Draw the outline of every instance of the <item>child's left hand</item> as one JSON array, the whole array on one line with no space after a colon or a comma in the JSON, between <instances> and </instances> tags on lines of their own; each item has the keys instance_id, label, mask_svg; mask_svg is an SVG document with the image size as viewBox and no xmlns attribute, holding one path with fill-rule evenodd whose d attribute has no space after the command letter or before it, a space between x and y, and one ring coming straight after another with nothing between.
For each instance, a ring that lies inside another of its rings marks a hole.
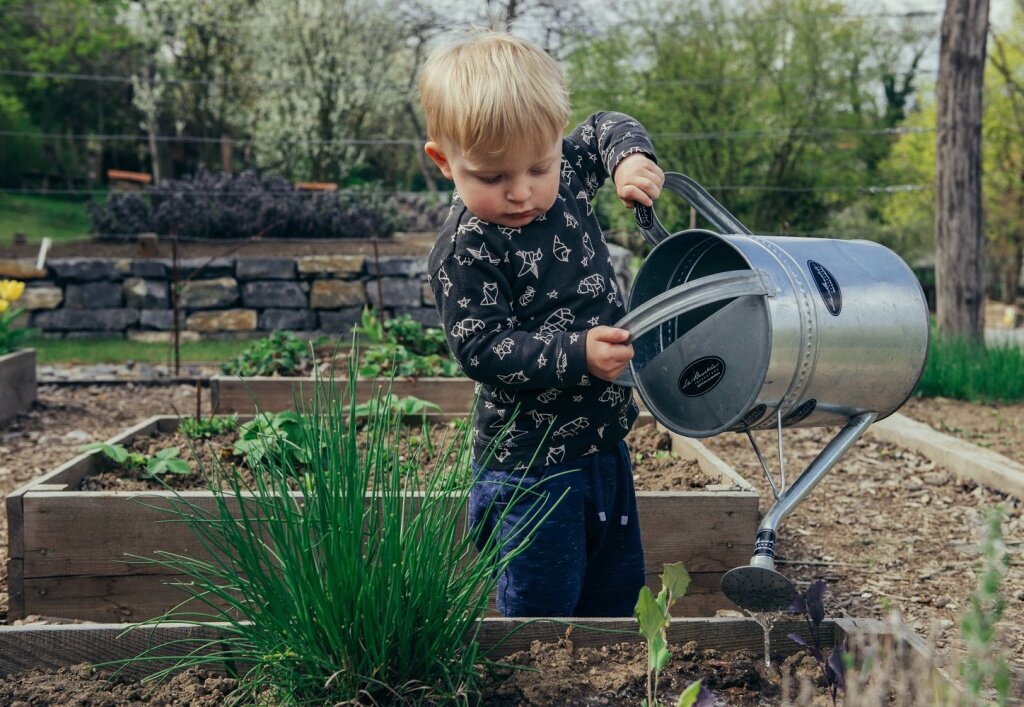
<instances>
[{"instance_id":1,"label":"child's left hand","mask_svg":"<svg viewBox=\"0 0 1024 707\"><path fill-rule=\"evenodd\" d=\"M613 176L617 194L627 208L632 208L637 203L647 206L652 206L654 201L659 196L664 184L665 178L663 170L652 160L646 155L642 153L634 153L624 158L616 167Z\"/></svg>"}]
</instances>

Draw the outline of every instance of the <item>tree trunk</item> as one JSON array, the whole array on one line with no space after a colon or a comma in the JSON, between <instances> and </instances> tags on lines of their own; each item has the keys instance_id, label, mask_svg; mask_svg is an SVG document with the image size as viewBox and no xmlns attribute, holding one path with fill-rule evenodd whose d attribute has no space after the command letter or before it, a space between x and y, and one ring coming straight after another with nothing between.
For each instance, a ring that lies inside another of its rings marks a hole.
<instances>
[{"instance_id":1,"label":"tree trunk","mask_svg":"<svg viewBox=\"0 0 1024 707\"><path fill-rule=\"evenodd\" d=\"M936 199L936 287L938 328L944 334L983 341L984 271L984 244L981 174L982 97L989 10L989 0L947 0L941 31L939 74L937 90Z\"/></svg>"}]
</instances>

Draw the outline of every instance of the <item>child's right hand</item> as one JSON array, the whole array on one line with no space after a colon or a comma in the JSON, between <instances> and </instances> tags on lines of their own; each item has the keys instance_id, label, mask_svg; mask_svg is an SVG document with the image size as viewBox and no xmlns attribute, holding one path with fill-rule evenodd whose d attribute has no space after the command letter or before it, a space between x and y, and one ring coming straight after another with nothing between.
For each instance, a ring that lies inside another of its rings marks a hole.
<instances>
[{"instance_id":1,"label":"child's right hand","mask_svg":"<svg viewBox=\"0 0 1024 707\"><path fill-rule=\"evenodd\" d=\"M624 329L601 325L588 330L585 344L587 369L589 373L599 378L610 382L615 380L624 370L634 355L633 348L629 342L629 332Z\"/></svg>"}]
</instances>

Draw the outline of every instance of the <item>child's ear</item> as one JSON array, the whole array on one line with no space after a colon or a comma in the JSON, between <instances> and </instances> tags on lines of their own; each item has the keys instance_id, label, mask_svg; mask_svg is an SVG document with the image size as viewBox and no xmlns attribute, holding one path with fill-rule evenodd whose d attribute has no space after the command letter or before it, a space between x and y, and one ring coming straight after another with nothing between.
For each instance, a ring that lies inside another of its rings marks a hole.
<instances>
[{"instance_id":1,"label":"child's ear","mask_svg":"<svg viewBox=\"0 0 1024 707\"><path fill-rule=\"evenodd\" d=\"M434 141L430 141L425 144L424 149L426 153L440 170L446 179L452 180L452 173L450 163L447 158L440 145Z\"/></svg>"}]
</instances>

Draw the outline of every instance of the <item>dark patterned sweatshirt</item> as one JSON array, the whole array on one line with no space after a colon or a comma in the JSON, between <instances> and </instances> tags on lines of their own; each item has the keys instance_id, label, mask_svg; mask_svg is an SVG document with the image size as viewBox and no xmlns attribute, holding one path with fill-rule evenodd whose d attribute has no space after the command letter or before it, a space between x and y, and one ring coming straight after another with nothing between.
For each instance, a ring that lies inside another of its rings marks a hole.
<instances>
[{"instance_id":1,"label":"dark patterned sweatshirt","mask_svg":"<svg viewBox=\"0 0 1024 707\"><path fill-rule=\"evenodd\" d=\"M560 185L555 203L547 213L518 229L487 223L473 215L455 194L452 207L429 257L430 283L450 348L467 375L478 382L478 400L474 416L474 460L494 469L524 469L531 464L555 464L612 447L627 434L638 413L630 390L587 374L585 342L587 330L598 325L614 325L625 313L624 297L618 288L609 252L590 200L624 157L637 152L655 156L649 137L638 122L621 113L595 113L563 140Z\"/></svg>"}]
</instances>

